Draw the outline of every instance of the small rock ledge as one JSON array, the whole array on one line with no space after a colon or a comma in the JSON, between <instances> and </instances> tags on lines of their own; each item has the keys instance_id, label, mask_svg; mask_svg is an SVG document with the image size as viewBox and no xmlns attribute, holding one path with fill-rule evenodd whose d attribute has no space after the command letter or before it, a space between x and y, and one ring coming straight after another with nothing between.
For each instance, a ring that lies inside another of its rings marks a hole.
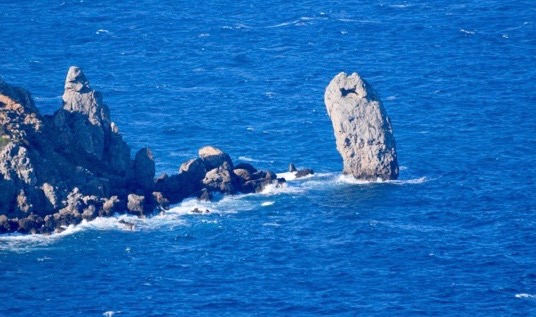
<instances>
[{"instance_id":1,"label":"small rock ledge","mask_svg":"<svg viewBox=\"0 0 536 317\"><path fill-rule=\"evenodd\" d=\"M165 174L155 179L155 165L153 156L149 148L139 150L132 161L130 148L123 139L116 125L111 121L109 108L103 103L101 94L90 87L89 82L80 68L72 67L68 70L63 98L63 106L52 115L41 115L27 90L9 85L0 79L0 233L16 232L25 233L49 233L61 230L66 226L99 217L128 212L142 217L163 210L187 197L196 197L203 200L211 200L214 192L229 194L261 192L268 185L278 186L286 181L270 171L260 171L251 165L243 163L234 165L229 155L214 147L207 146L200 149L198 157L182 164L179 169L179 173L171 176Z\"/></svg>"}]
</instances>

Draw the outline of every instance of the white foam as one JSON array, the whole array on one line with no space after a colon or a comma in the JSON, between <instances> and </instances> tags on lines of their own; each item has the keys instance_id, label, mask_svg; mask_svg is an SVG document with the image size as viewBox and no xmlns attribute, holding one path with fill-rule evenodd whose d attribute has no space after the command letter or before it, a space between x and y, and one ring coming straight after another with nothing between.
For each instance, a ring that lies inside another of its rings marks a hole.
<instances>
[{"instance_id":1,"label":"white foam","mask_svg":"<svg viewBox=\"0 0 536 317\"><path fill-rule=\"evenodd\" d=\"M273 161L266 160L262 160L256 159L249 157L245 156L241 156L238 158L240 161L249 162L266 163L273 163Z\"/></svg>"},{"instance_id":2,"label":"white foam","mask_svg":"<svg viewBox=\"0 0 536 317\"><path fill-rule=\"evenodd\" d=\"M337 21L348 23L367 23L378 24L382 23L380 21L370 20L360 20L344 18L341 18Z\"/></svg>"},{"instance_id":3,"label":"white foam","mask_svg":"<svg viewBox=\"0 0 536 317\"><path fill-rule=\"evenodd\" d=\"M103 316L107 317L111 317L115 315L116 314L121 314L121 311L107 311L103 313Z\"/></svg>"},{"instance_id":4,"label":"white foam","mask_svg":"<svg viewBox=\"0 0 536 317\"><path fill-rule=\"evenodd\" d=\"M420 184L424 183L428 181L428 178L426 177L421 177L419 178L414 179L398 180L393 180L385 181L388 183L401 185L412 184Z\"/></svg>"},{"instance_id":5,"label":"white foam","mask_svg":"<svg viewBox=\"0 0 536 317\"><path fill-rule=\"evenodd\" d=\"M278 173L278 177L284 177L288 182L281 184L273 184L266 186L261 193L257 193L225 196L216 195L216 200L212 202L201 202L194 198L187 199L176 205L166 212L147 218L141 218L131 215L122 215L111 217L100 217L90 221L83 221L78 226L67 226L63 232L46 235L30 235L14 234L0 235L0 251L7 250L18 252L26 252L48 246L67 236L83 231L121 231L126 233L130 232L160 230L174 230L175 227L186 225L191 217L205 217L200 219L209 223L218 223L213 217L207 217L213 214L229 214L247 211L258 210L259 206L264 207L275 205L277 201L277 196L284 195L305 195L312 190L331 188L343 185L356 185L367 186L373 184L411 185L424 183L429 180L425 177L387 181L379 179L375 181L357 180L351 176L333 172L329 173L318 173L302 178L296 179L294 173ZM196 208L202 211L209 210L208 213L193 212Z\"/></svg>"},{"instance_id":6,"label":"white foam","mask_svg":"<svg viewBox=\"0 0 536 317\"><path fill-rule=\"evenodd\" d=\"M25 252L44 247L50 246L63 238L86 230L105 231L113 230L122 231L134 231L145 230L152 227L152 224L159 222L152 221L153 218L143 219L130 215L123 215L114 217L99 217L91 221L83 220L80 224L63 227L63 231L45 235L41 234L19 234L19 233L0 235L0 250L8 250L18 252ZM132 228L127 224L134 224ZM121 221L128 223L121 223Z\"/></svg>"},{"instance_id":7,"label":"white foam","mask_svg":"<svg viewBox=\"0 0 536 317\"><path fill-rule=\"evenodd\" d=\"M250 201L243 199L246 195L235 195L233 196L224 196L220 200L216 196L216 201L210 202L205 202L199 201L195 198L187 199L167 211L164 216L169 215L174 215L176 220L179 216L190 215L197 215L220 214L236 213L242 211L247 211L255 209L255 205ZM210 212L204 213L192 212L196 209L203 211L207 210Z\"/></svg>"},{"instance_id":8,"label":"white foam","mask_svg":"<svg viewBox=\"0 0 536 317\"><path fill-rule=\"evenodd\" d=\"M379 184L384 183L401 185L414 184L421 184L427 181L427 177L422 177L414 179L410 179L388 180L384 180L380 178L374 181L356 179L352 176L348 175L340 175L338 180L339 182L349 184L364 185Z\"/></svg>"},{"instance_id":9,"label":"white foam","mask_svg":"<svg viewBox=\"0 0 536 317\"><path fill-rule=\"evenodd\" d=\"M294 172L281 172L283 173L278 173L276 174L278 178L285 178L286 181L291 181L296 179L296 173Z\"/></svg>"},{"instance_id":10,"label":"white foam","mask_svg":"<svg viewBox=\"0 0 536 317\"><path fill-rule=\"evenodd\" d=\"M267 26L264 28L276 28L288 26L302 26L307 25L313 22L309 22L311 21L318 20L320 19L324 20L327 18L323 17L313 17L303 16L296 20L289 21L280 23L273 25Z\"/></svg>"},{"instance_id":11,"label":"white foam","mask_svg":"<svg viewBox=\"0 0 536 317\"><path fill-rule=\"evenodd\" d=\"M285 178L286 181L293 181L297 179L302 180L310 179L311 178L320 176L323 174L311 174L298 178L296 178L296 172L282 172L276 174L278 178Z\"/></svg>"},{"instance_id":12,"label":"white foam","mask_svg":"<svg viewBox=\"0 0 536 317\"><path fill-rule=\"evenodd\" d=\"M282 184L271 184L266 186L260 193L262 195L267 196L271 196L285 194L295 194L302 193L303 189L297 187L289 186L288 184L284 183ZM254 194L249 194L252 195L256 195Z\"/></svg>"},{"instance_id":13,"label":"white foam","mask_svg":"<svg viewBox=\"0 0 536 317\"><path fill-rule=\"evenodd\" d=\"M470 35L472 35L476 34L476 31L467 30L465 29L460 29L460 32L463 33Z\"/></svg>"},{"instance_id":14,"label":"white foam","mask_svg":"<svg viewBox=\"0 0 536 317\"><path fill-rule=\"evenodd\" d=\"M407 8L413 6L410 4L392 4L394 5L389 5L387 6L391 8L402 9Z\"/></svg>"},{"instance_id":15,"label":"white foam","mask_svg":"<svg viewBox=\"0 0 536 317\"><path fill-rule=\"evenodd\" d=\"M39 96L34 96L34 100L39 101L44 101L57 100L61 100L62 98L62 96L47 97Z\"/></svg>"},{"instance_id":16,"label":"white foam","mask_svg":"<svg viewBox=\"0 0 536 317\"><path fill-rule=\"evenodd\" d=\"M277 223L272 222L270 223L264 223L263 226L270 227L280 227L281 225Z\"/></svg>"},{"instance_id":17,"label":"white foam","mask_svg":"<svg viewBox=\"0 0 536 317\"><path fill-rule=\"evenodd\" d=\"M362 180L354 178L354 177L350 175L346 175L342 174L344 175L339 175L337 181L340 183L350 184L357 185L366 185L384 182L379 178L375 181Z\"/></svg>"},{"instance_id":18,"label":"white foam","mask_svg":"<svg viewBox=\"0 0 536 317\"><path fill-rule=\"evenodd\" d=\"M524 293L517 293L519 294L515 294L516 299L517 298L524 299L536 299L536 295Z\"/></svg>"},{"instance_id":19,"label":"white foam","mask_svg":"<svg viewBox=\"0 0 536 317\"><path fill-rule=\"evenodd\" d=\"M295 20L293 21L280 23L275 25L268 26L265 28L277 28L286 26L291 25L293 25L299 22L299 20Z\"/></svg>"},{"instance_id":20,"label":"white foam","mask_svg":"<svg viewBox=\"0 0 536 317\"><path fill-rule=\"evenodd\" d=\"M72 234L80 230L73 226L68 226L66 230L60 233L56 233L48 235L25 235L17 233L9 234L4 235L0 236L0 251L6 250L18 252L26 252L34 249L48 246L56 242L61 238Z\"/></svg>"}]
</instances>

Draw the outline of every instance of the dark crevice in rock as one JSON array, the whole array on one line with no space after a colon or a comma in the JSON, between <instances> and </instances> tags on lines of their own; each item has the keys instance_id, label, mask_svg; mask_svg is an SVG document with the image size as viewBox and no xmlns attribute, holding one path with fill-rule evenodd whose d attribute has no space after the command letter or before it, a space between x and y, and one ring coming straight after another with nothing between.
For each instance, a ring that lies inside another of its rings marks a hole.
<instances>
[{"instance_id":1,"label":"dark crevice in rock","mask_svg":"<svg viewBox=\"0 0 536 317\"><path fill-rule=\"evenodd\" d=\"M342 97L345 97L350 94L357 94L356 89L354 88L349 89L343 88L340 89L340 90Z\"/></svg>"}]
</instances>

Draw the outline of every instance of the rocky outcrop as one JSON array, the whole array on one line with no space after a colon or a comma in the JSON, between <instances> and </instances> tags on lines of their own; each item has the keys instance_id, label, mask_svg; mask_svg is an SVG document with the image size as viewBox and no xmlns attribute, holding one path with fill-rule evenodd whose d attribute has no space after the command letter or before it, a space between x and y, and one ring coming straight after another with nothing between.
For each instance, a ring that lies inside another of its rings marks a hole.
<instances>
[{"instance_id":1,"label":"rocky outcrop","mask_svg":"<svg viewBox=\"0 0 536 317\"><path fill-rule=\"evenodd\" d=\"M195 196L201 200L211 200L213 197L212 193L234 194L239 193L253 193L262 191L267 185L279 186L286 181L283 179L277 179L276 175L270 171L259 171L249 164L243 163L238 164L233 170L234 164L228 154L212 146L207 146L199 149L199 157L190 160L182 164L177 175L169 176L165 174L159 177L156 181L156 190L168 198L171 203L176 203L187 197Z\"/></svg>"},{"instance_id":2,"label":"rocky outcrop","mask_svg":"<svg viewBox=\"0 0 536 317\"><path fill-rule=\"evenodd\" d=\"M258 192L268 185L278 186L284 182L269 171L258 171L250 165L239 165L235 168L230 156L217 148L210 146L199 149L199 156L180 165L179 173L171 176L164 175L155 180L155 164L153 155L149 148L141 148L132 160L130 148L123 139L116 125L111 121L109 108L104 103L101 94L91 88L88 80L79 67L70 67L65 82L62 106L53 115L41 116L30 94L24 89L11 86L0 79L0 232L49 233L96 217L128 212L143 217L151 214L157 210L163 210L187 197L197 197L202 200L212 200L215 192L227 194Z\"/></svg>"},{"instance_id":3,"label":"rocky outcrop","mask_svg":"<svg viewBox=\"0 0 536 317\"><path fill-rule=\"evenodd\" d=\"M297 178L302 178L306 176L313 175L314 173L314 171L312 169L308 168L298 170L293 163L290 163L289 166L289 173L293 173L296 179Z\"/></svg>"},{"instance_id":4,"label":"rocky outcrop","mask_svg":"<svg viewBox=\"0 0 536 317\"><path fill-rule=\"evenodd\" d=\"M398 179L399 169L397 160L396 145L390 121L380 99L371 86L356 73L349 75L341 73L334 77L326 89L324 98L328 114L332 121L337 148L343 159L343 173L351 175L358 179L373 180L380 178L384 180Z\"/></svg>"}]
</instances>

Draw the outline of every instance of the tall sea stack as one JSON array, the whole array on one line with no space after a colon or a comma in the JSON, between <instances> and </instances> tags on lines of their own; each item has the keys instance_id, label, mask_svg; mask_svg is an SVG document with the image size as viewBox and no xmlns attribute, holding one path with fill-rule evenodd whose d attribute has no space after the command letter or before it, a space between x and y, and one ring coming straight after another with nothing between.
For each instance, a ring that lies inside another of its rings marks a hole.
<instances>
[{"instance_id":1,"label":"tall sea stack","mask_svg":"<svg viewBox=\"0 0 536 317\"><path fill-rule=\"evenodd\" d=\"M397 160L396 143L393 135L392 126L380 99L371 86L355 72L349 76L345 73L340 73L332 79L326 90L324 98L328 114L332 121L337 148L343 159L343 173L351 175L357 179L368 180L376 180L380 177L383 181L397 179L399 174L399 168Z\"/></svg>"}]
</instances>

